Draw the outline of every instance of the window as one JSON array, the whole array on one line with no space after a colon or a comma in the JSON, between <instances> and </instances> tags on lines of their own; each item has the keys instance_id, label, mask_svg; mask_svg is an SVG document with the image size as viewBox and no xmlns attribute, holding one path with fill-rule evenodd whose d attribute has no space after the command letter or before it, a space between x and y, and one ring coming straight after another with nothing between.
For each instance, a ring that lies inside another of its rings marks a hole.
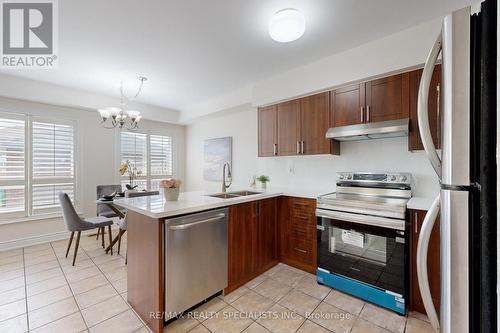
<instances>
[{"instance_id":1,"label":"window","mask_svg":"<svg viewBox=\"0 0 500 333\"><path fill-rule=\"evenodd\" d=\"M0 118L0 214L11 214L25 211L25 120Z\"/></svg>"},{"instance_id":2,"label":"window","mask_svg":"<svg viewBox=\"0 0 500 333\"><path fill-rule=\"evenodd\" d=\"M59 205L58 192L66 192L73 201L74 198L74 183L75 179L74 172L74 148L73 127L69 125L57 124L41 122L32 122L32 209L35 214L50 211L56 209Z\"/></svg>"},{"instance_id":3,"label":"window","mask_svg":"<svg viewBox=\"0 0 500 333\"><path fill-rule=\"evenodd\" d=\"M139 189L159 190L159 180L173 176L173 160L172 137L168 136L152 135L140 133L121 132L121 155L120 162L122 163L129 160L132 167L134 167L141 173L134 182L134 185L138 185ZM121 181L122 187L130 183L128 176L124 175Z\"/></svg>"},{"instance_id":4,"label":"window","mask_svg":"<svg viewBox=\"0 0 500 333\"><path fill-rule=\"evenodd\" d=\"M75 201L75 164L74 125L70 123L65 123L43 121L27 116L10 116L0 115L0 218L37 215L59 211L58 193L62 191L68 193L71 199Z\"/></svg>"}]
</instances>

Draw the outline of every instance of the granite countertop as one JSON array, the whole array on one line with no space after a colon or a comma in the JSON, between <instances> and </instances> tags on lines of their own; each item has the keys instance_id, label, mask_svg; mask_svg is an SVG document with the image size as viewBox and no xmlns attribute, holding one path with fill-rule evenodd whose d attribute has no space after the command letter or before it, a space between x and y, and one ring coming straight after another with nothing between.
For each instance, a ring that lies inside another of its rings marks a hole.
<instances>
[{"instance_id":1,"label":"granite countertop","mask_svg":"<svg viewBox=\"0 0 500 333\"><path fill-rule=\"evenodd\" d=\"M192 213L247 202L285 195L299 197L315 199L320 193L309 192L305 191L301 193L288 190L275 188L264 190L258 188L254 189L244 188L246 189L231 189L227 192L250 190L249 191L259 192L259 194L238 197L225 199L207 196L210 194L214 194L214 192L201 191L181 192L178 201L165 201L162 190L159 195L143 197L116 199L113 203L122 207L145 215L154 218L163 218Z\"/></svg>"}]
</instances>

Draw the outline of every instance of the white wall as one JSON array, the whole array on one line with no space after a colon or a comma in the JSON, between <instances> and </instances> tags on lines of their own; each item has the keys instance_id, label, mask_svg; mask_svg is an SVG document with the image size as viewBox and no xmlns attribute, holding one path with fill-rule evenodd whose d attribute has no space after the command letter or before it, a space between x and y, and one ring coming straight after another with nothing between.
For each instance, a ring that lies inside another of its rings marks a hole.
<instances>
[{"instance_id":1,"label":"white wall","mask_svg":"<svg viewBox=\"0 0 500 333\"><path fill-rule=\"evenodd\" d=\"M76 121L77 191L79 206L78 210L86 216L95 216L96 212L95 200L97 184L110 184L119 183L118 168L119 144L117 130L104 129L100 126L97 112L90 112L86 110L71 108L5 98L0 98L0 112L10 112L42 116L49 119L70 119ZM59 238L66 235L62 218L51 218L49 219L9 223L0 219L0 249L47 240ZM159 134L172 135L174 144L174 169L176 177L184 179L184 130L183 126L145 120L140 125L140 132L149 132Z\"/></svg>"},{"instance_id":2,"label":"white wall","mask_svg":"<svg viewBox=\"0 0 500 333\"><path fill-rule=\"evenodd\" d=\"M233 174L235 186L248 186L253 176L263 174L270 176L271 180L270 186L284 187L293 191L301 191L317 193L326 193L335 190L335 173L343 171L389 171L410 172L415 176L414 196L433 197L439 190L438 180L427 159L423 152L408 153L407 138L397 138L341 143L341 156L325 155L257 158L257 109L249 106L232 112L200 120L188 126L186 130L186 166L187 190L201 190L220 191L220 183L203 181L203 140L216 137L233 136Z\"/></svg>"},{"instance_id":3,"label":"white wall","mask_svg":"<svg viewBox=\"0 0 500 333\"><path fill-rule=\"evenodd\" d=\"M239 109L223 114L218 114L212 117L200 120L186 128L186 190L200 190L221 191L221 182L209 182L203 180L203 143L205 139L232 136L232 158L233 184L240 186L248 186L258 167L257 158L257 114L256 109L250 106L246 106Z\"/></svg>"}]
</instances>

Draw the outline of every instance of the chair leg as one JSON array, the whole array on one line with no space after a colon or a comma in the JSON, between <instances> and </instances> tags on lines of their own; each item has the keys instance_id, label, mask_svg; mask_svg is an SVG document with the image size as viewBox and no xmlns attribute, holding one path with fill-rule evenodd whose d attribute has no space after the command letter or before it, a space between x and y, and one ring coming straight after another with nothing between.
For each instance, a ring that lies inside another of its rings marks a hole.
<instances>
[{"instance_id":1,"label":"chair leg","mask_svg":"<svg viewBox=\"0 0 500 333\"><path fill-rule=\"evenodd\" d=\"M99 239L100 229L101 228L97 228L97 233L96 240L98 240Z\"/></svg>"},{"instance_id":2,"label":"chair leg","mask_svg":"<svg viewBox=\"0 0 500 333\"><path fill-rule=\"evenodd\" d=\"M76 265L75 264L76 258L78 251L79 244L81 233L81 231L78 231L77 234L76 242L74 252L74 254L72 266Z\"/></svg>"},{"instance_id":3,"label":"chair leg","mask_svg":"<svg viewBox=\"0 0 500 333\"><path fill-rule=\"evenodd\" d=\"M74 234L74 232L71 232L70 238L68 244L66 254L65 256L67 259L69 251L73 240Z\"/></svg>"},{"instance_id":4,"label":"chair leg","mask_svg":"<svg viewBox=\"0 0 500 333\"><path fill-rule=\"evenodd\" d=\"M109 224L108 229L109 237L110 249L111 255L113 255L112 240L111 224L110 226Z\"/></svg>"},{"instance_id":5,"label":"chair leg","mask_svg":"<svg viewBox=\"0 0 500 333\"><path fill-rule=\"evenodd\" d=\"M122 233L121 229L119 229L118 238L118 248L117 253L120 254L121 243L121 239Z\"/></svg>"},{"instance_id":6,"label":"chair leg","mask_svg":"<svg viewBox=\"0 0 500 333\"><path fill-rule=\"evenodd\" d=\"M102 243L102 247L105 248L105 243L104 236L105 230L104 232L104 227L99 228L101 229L101 235Z\"/></svg>"}]
</instances>

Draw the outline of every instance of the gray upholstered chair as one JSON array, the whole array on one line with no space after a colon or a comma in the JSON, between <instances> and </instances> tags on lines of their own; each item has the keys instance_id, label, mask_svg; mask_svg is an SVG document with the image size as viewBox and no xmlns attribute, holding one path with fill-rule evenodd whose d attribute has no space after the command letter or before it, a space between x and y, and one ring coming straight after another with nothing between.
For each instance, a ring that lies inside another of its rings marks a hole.
<instances>
[{"instance_id":1,"label":"gray upholstered chair","mask_svg":"<svg viewBox=\"0 0 500 333\"><path fill-rule=\"evenodd\" d=\"M122 185L97 185L96 190L96 199L100 199L104 195L110 195L115 192L122 192ZM119 216L110 208L105 204L101 204L97 203L97 216L102 216L111 218ZM104 241L104 228L98 228L96 238L98 241L100 233L102 236L102 247L105 248ZM124 215L127 210L120 210Z\"/></svg>"},{"instance_id":2,"label":"gray upholstered chair","mask_svg":"<svg viewBox=\"0 0 500 333\"><path fill-rule=\"evenodd\" d=\"M112 239L111 228L113 221L109 218L101 216L83 219L78 216L70 199L66 193L60 192L59 195L59 199L62 209L64 222L65 222L67 229L71 233L65 257L67 257L72 243L75 231L77 233L76 242L74 250L74 255L72 264L74 267L78 250L81 233L82 231L108 227L109 237L110 244ZM113 253L111 248L111 254Z\"/></svg>"},{"instance_id":3,"label":"gray upholstered chair","mask_svg":"<svg viewBox=\"0 0 500 333\"><path fill-rule=\"evenodd\" d=\"M117 222L117 224L119 227L119 232L117 237L118 245L118 251L117 249L118 255L120 252L121 242L121 238L124 233L126 232L127 228L127 214L126 214L124 219ZM125 197L129 198L138 197L148 196L159 195L159 191L139 191L137 192L133 191L129 191L125 193ZM126 255L126 259L125 263L127 263L127 257Z\"/></svg>"}]
</instances>

